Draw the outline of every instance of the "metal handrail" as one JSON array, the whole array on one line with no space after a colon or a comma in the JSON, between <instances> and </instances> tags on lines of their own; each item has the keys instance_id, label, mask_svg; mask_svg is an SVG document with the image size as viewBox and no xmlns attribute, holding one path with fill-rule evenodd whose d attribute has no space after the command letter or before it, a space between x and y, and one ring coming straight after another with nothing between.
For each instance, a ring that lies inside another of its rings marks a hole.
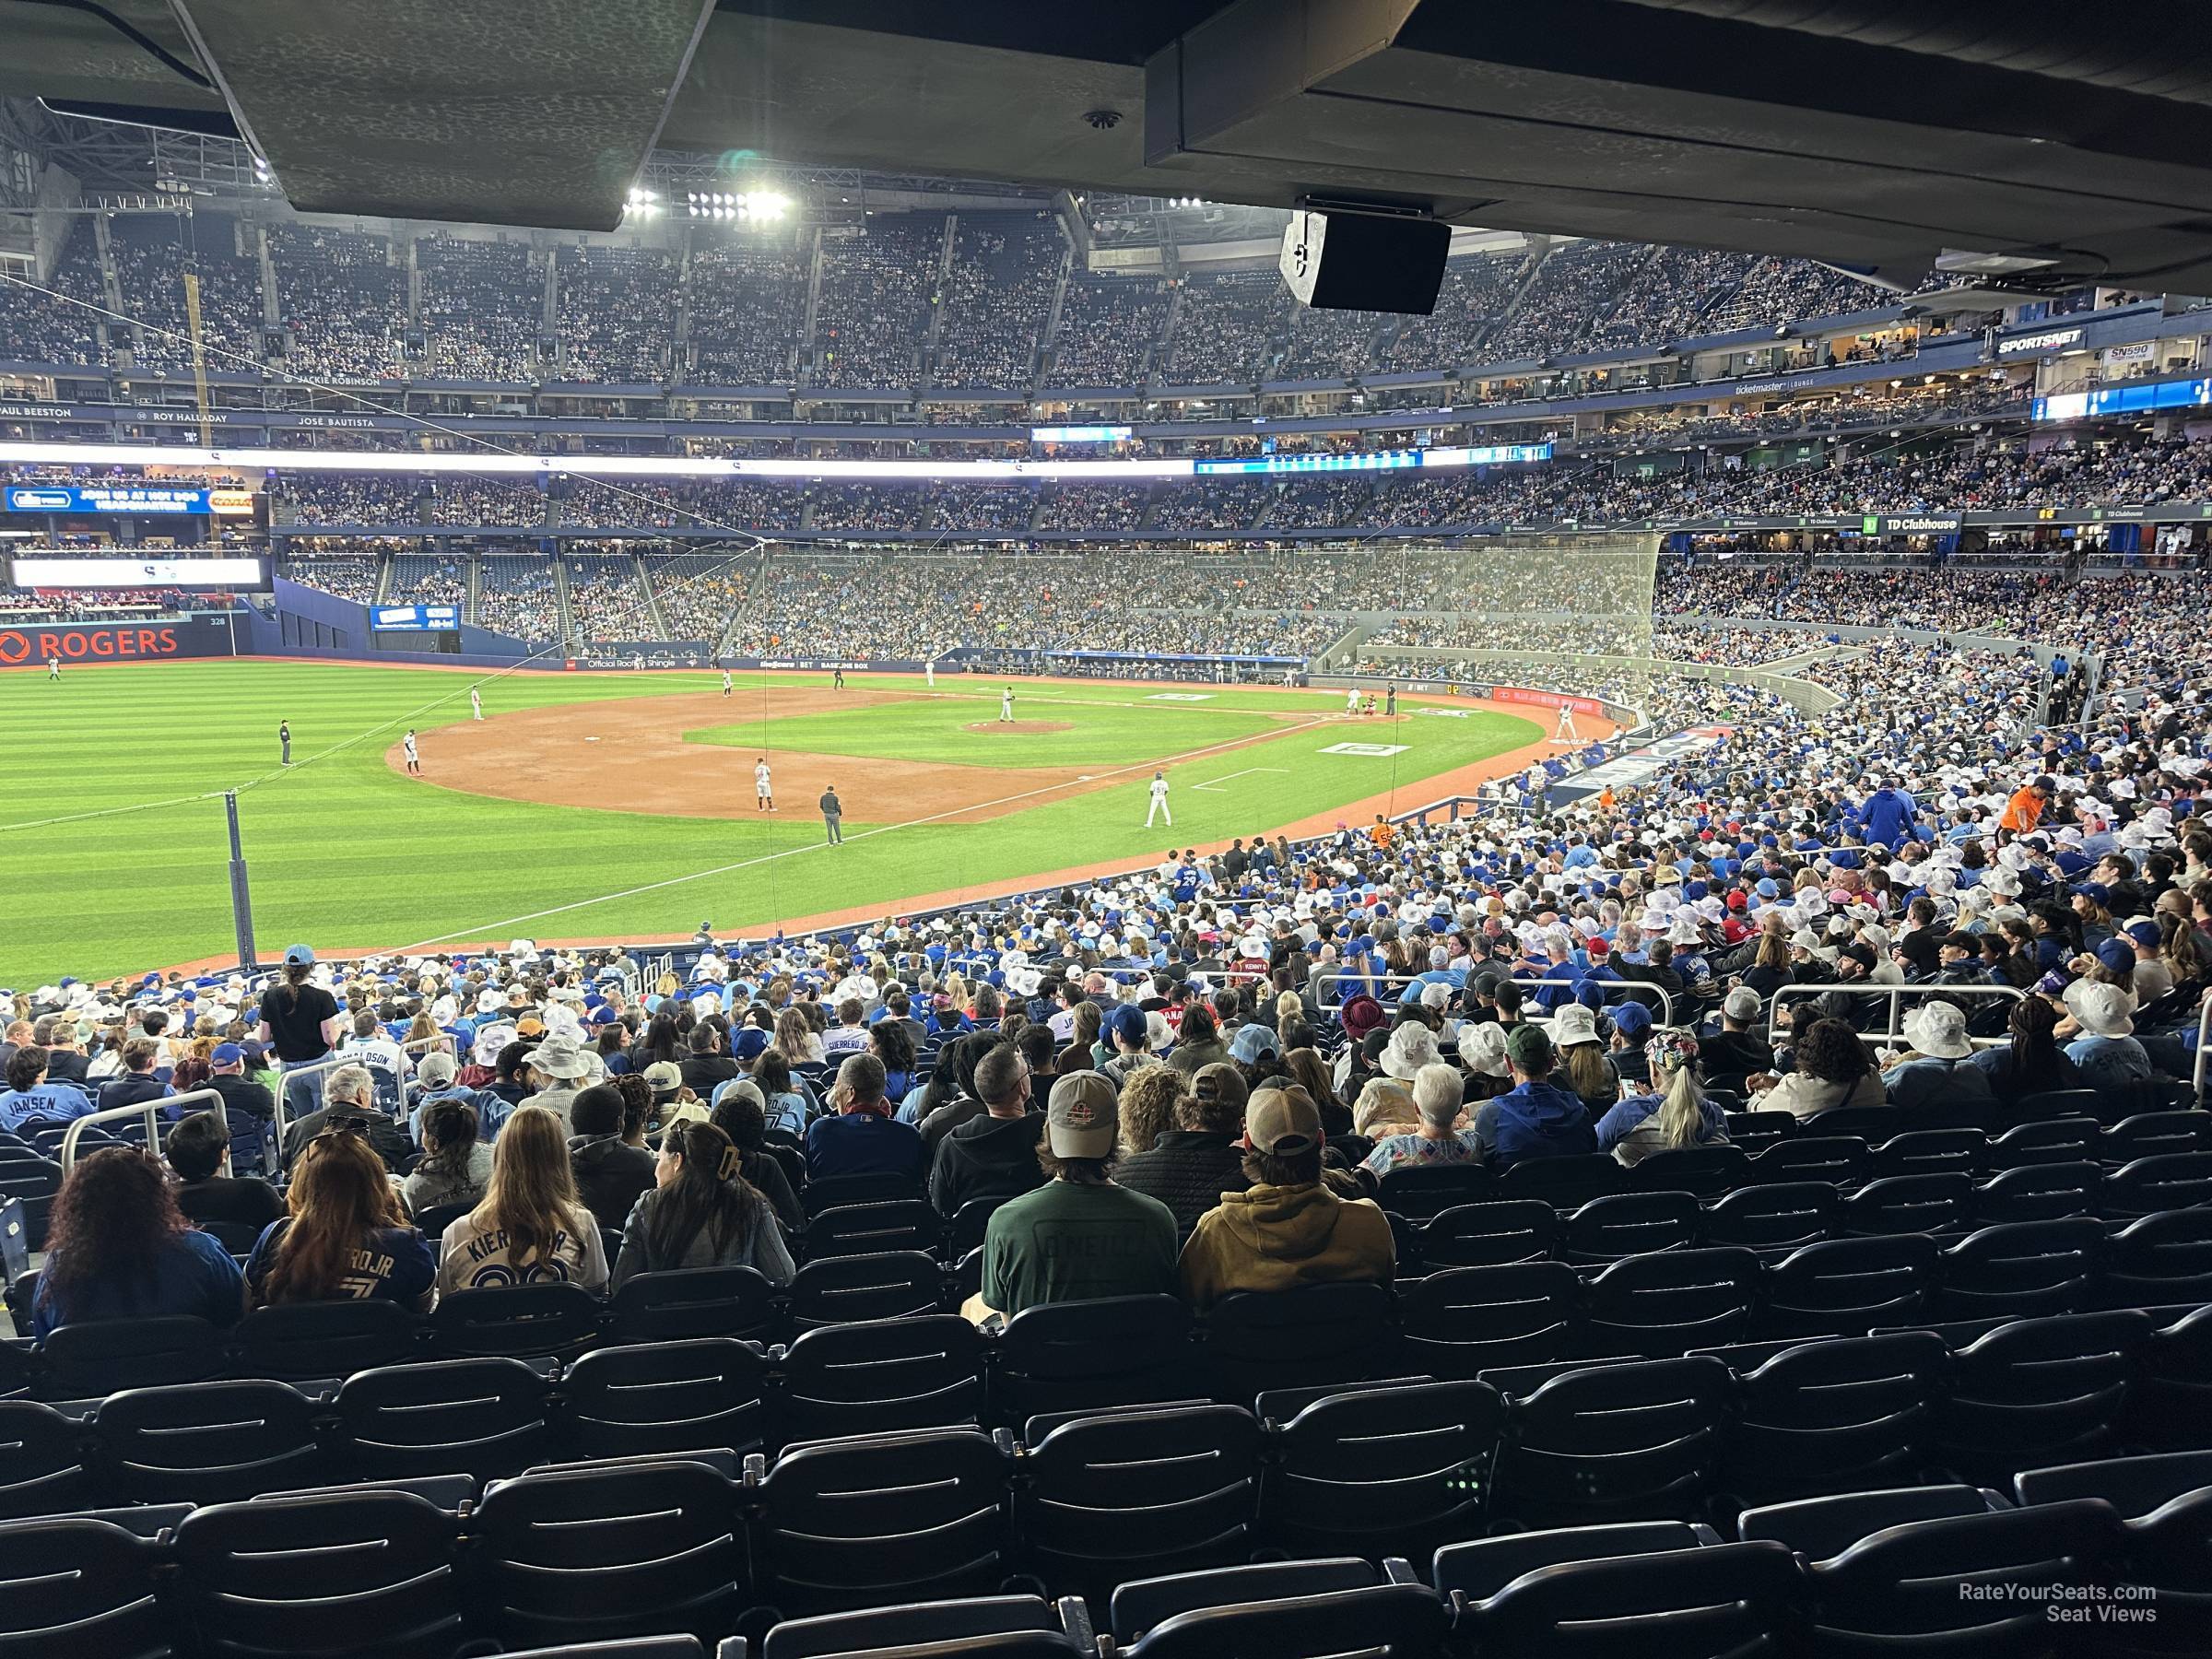
<instances>
[{"instance_id":1,"label":"metal handrail","mask_svg":"<svg viewBox=\"0 0 2212 1659\"><path fill-rule=\"evenodd\" d=\"M1903 983L1888 984L1867 981L1790 984L1779 987L1768 1000L1767 1023L1771 1029L1784 996L1809 996L1836 991L1853 995L1884 995L1888 1002L1884 1030L1879 1032L1859 1032L1863 1043L1888 1042L1903 1039L1901 997L1912 994L1921 999L1990 996L2024 1001L2029 994L2014 986L1993 984L1944 985ZM2010 1039L1970 1037L1970 1043L1992 1048Z\"/></svg>"},{"instance_id":2,"label":"metal handrail","mask_svg":"<svg viewBox=\"0 0 2212 1659\"><path fill-rule=\"evenodd\" d=\"M1555 987L1578 991L1586 984L1595 982L1606 996L1617 994L1623 999L1655 994L1662 1000L1662 1025L1674 1025L1675 998L1661 986L1639 981L1594 982L1559 977L1529 979L1512 973L1512 982L1521 987ZM1373 980L1387 988L1394 985L1400 991L1422 976L1416 974L1386 974L1371 976L1333 967L1317 975L1315 994L1318 1006L1326 1012L1343 1007L1342 999L1332 1001L1325 994L1328 985L1342 979L1364 982Z\"/></svg>"},{"instance_id":3,"label":"metal handrail","mask_svg":"<svg viewBox=\"0 0 2212 1659\"><path fill-rule=\"evenodd\" d=\"M147 1129L148 1149L158 1157L161 1153L159 1128L160 1113L191 1102L212 1100L227 1132L228 1123L219 1091L207 1088L129 1105L102 1110L71 1120L65 1130L58 1158L65 1176L75 1163L76 1146L86 1126L142 1116Z\"/></svg>"}]
</instances>

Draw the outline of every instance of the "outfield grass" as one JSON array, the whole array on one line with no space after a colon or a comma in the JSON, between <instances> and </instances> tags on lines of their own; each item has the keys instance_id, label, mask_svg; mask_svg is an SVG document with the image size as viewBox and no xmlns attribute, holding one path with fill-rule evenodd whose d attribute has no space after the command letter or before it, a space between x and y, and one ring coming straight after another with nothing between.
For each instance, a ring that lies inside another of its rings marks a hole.
<instances>
[{"instance_id":1,"label":"outfield grass","mask_svg":"<svg viewBox=\"0 0 2212 1659\"><path fill-rule=\"evenodd\" d=\"M814 817L712 820L526 804L465 794L465 743L442 735L425 745L432 791L393 773L382 757L409 723L426 731L467 718L468 675L327 664L209 661L71 668L52 686L39 673L0 673L0 728L9 732L14 785L0 811L11 902L0 933L0 985L34 985L70 972L98 978L230 951L223 804L208 793L237 788L262 955L300 938L325 949L396 948L445 937L687 935L705 918L719 929L907 898L1101 861L1139 862L1181 845L1259 832L1393 788L1417 806L1422 781L1543 735L1535 722L1485 713L1314 726L1170 766L1175 830L1144 830L1147 763L1265 729L1265 714L1322 716L1341 706L1332 696L1253 688L1182 692L1204 701L1163 700L1161 692L1075 681L1018 688L1018 717L1069 723L1069 733L983 735L961 728L997 715L997 685L985 679L940 678L937 700L774 721L777 746L843 753L916 753L978 763L1134 766L1125 782L979 825L905 824L897 801L870 800L865 777L847 791L847 846L824 850ZM719 690L718 674L516 675L487 683L486 711ZM896 724L938 748L841 749ZM1388 758L1319 753L1341 740L1406 746ZM295 767L276 768L278 720L293 726ZM850 685L916 692L912 678L853 677ZM826 684L826 677L777 675L775 684Z\"/></svg>"}]
</instances>

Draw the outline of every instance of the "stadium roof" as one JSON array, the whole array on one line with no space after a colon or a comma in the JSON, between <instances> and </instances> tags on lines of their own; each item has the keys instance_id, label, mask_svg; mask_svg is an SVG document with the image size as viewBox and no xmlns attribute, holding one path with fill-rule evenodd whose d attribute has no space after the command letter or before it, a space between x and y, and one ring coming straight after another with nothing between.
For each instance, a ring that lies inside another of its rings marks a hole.
<instances>
[{"instance_id":1,"label":"stadium roof","mask_svg":"<svg viewBox=\"0 0 2212 1659\"><path fill-rule=\"evenodd\" d=\"M526 30L486 0L114 0L114 11L180 61L182 73L87 11L0 0L0 92L94 101L150 120L238 122L301 209L608 229L652 146L771 156L798 166L873 168L1279 206L1312 194L1418 204L1464 224L1794 253L1914 280L1945 253L2004 255L2018 280L2212 290L2211 13L2193 0L2148 0L2110 18L2052 0L1555 0L1511 7L1434 0L1126 0L1112 6L926 6L897 0L533 0Z\"/></svg>"}]
</instances>

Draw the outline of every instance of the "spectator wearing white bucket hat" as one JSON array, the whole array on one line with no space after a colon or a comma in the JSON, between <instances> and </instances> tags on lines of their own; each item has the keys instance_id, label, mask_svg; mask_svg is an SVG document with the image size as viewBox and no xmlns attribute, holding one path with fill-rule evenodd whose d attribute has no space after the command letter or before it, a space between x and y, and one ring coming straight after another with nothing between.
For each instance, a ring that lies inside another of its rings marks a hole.
<instances>
[{"instance_id":1,"label":"spectator wearing white bucket hat","mask_svg":"<svg viewBox=\"0 0 2212 1659\"><path fill-rule=\"evenodd\" d=\"M551 1031L524 1056L524 1064L536 1090L521 1104L544 1106L559 1115L565 1130L569 1123L571 1103L594 1068L592 1060L570 1032Z\"/></svg>"},{"instance_id":2,"label":"spectator wearing white bucket hat","mask_svg":"<svg viewBox=\"0 0 2212 1659\"><path fill-rule=\"evenodd\" d=\"M1379 1065L1386 1076L1404 1082L1411 1083L1422 1067L1442 1062L1435 1033L1426 1025L1416 1019L1407 1019L1393 1031L1379 1059Z\"/></svg>"},{"instance_id":3,"label":"spectator wearing white bucket hat","mask_svg":"<svg viewBox=\"0 0 2212 1659\"><path fill-rule=\"evenodd\" d=\"M2065 1053L2081 1072L2087 1085L2108 1096L2126 1093L2134 1084L2151 1078L2155 1071L2145 1049L2134 1035L2133 999L2122 987L2098 981L2083 980L2071 986L2065 1003L2070 1013L2054 1033L2065 1042Z\"/></svg>"},{"instance_id":4,"label":"spectator wearing white bucket hat","mask_svg":"<svg viewBox=\"0 0 2212 1659\"><path fill-rule=\"evenodd\" d=\"M1973 1049L1967 1032L1965 1012L1955 1003L1933 999L1907 1012L1901 1024L1911 1049L1883 1072L1882 1080L1889 1102L1910 1111L1942 1106L1981 1107L1994 1104L1986 1074L1971 1064Z\"/></svg>"}]
</instances>

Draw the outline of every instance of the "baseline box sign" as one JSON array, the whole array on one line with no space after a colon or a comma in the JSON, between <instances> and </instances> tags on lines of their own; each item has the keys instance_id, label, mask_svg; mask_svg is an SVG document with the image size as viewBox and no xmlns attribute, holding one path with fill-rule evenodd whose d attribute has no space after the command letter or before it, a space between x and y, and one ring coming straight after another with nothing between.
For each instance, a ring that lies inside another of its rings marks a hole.
<instances>
[{"instance_id":1,"label":"baseline box sign","mask_svg":"<svg viewBox=\"0 0 2212 1659\"><path fill-rule=\"evenodd\" d=\"M382 631L456 630L461 625L461 607L453 603L371 607L371 629Z\"/></svg>"},{"instance_id":2,"label":"baseline box sign","mask_svg":"<svg viewBox=\"0 0 2212 1659\"><path fill-rule=\"evenodd\" d=\"M1536 688L1506 686L1492 687L1490 697L1495 701L1529 704L1551 708L1567 707L1577 712L1599 715L1605 714L1605 706L1599 700Z\"/></svg>"},{"instance_id":3,"label":"baseline box sign","mask_svg":"<svg viewBox=\"0 0 2212 1659\"><path fill-rule=\"evenodd\" d=\"M224 618L201 617L163 623L93 623L0 627L0 667L41 667L51 658L68 664L230 655L229 631Z\"/></svg>"},{"instance_id":4,"label":"baseline box sign","mask_svg":"<svg viewBox=\"0 0 2212 1659\"><path fill-rule=\"evenodd\" d=\"M9 486L6 491L6 507L9 512L132 513L235 516L253 514L254 497L251 490L188 487L91 485L64 486Z\"/></svg>"}]
</instances>

